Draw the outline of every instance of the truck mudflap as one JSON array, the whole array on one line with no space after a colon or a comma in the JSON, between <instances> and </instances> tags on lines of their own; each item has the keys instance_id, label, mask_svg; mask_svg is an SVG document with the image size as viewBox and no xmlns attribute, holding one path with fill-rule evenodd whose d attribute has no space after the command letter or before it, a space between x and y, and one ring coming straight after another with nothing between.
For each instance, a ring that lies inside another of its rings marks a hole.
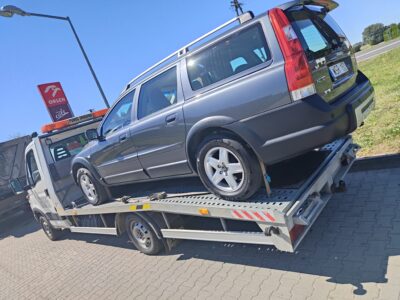
<instances>
[{"instance_id":1,"label":"truck mudflap","mask_svg":"<svg viewBox=\"0 0 400 300\"><path fill-rule=\"evenodd\" d=\"M71 209L58 209L59 216L70 217L75 219L81 216L134 213L158 213L164 221L160 229L163 239L180 239L272 245L281 251L294 252L306 235L334 193L345 191L344 179L355 160L359 146L353 143L352 138L348 136L325 146L317 151L323 151L330 153L315 170L300 186L273 189L271 195L260 194L250 201L244 202L232 202L223 200L209 193L201 193L169 194L161 193L156 196L138 198L124 197L99 206L85 205ZM194 228L192 224L186 227L182 224L175 225L171 220L177 216L181 219L200 220L199 224L219 224L214 227L202 228ZM80 228L72 226L71 231L84 233L117 234L118 229L110 228ZM252 225L251 231L247 225Z\"/></svg>"}]
</instances>

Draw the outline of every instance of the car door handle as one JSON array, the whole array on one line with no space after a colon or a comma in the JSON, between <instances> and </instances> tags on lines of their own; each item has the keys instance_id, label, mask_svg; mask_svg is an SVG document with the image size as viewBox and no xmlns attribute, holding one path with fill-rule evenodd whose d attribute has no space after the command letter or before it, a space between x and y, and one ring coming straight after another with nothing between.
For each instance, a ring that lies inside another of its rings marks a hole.
<instances>
[{"instance_id":1,"label":"car door handle","mask_svg":"<svg viewBox=\"0 0 400 300\"><path fill-rule=\"evenodd\" d=\"M119 142L122 143L126 141L127 139L127 135L123 135L119 137Z\"/></svg>"},{"instance_id":2,"label":"car door handle","mask_svg":"<svg viewBox=\"0 0 400 300\"><path fill-rule=\"evenodd\" d=\"M166 117L166 123L169 124L174 123L177 119L177 115L175 114L173 114Z\"/></svg>"}]
</instances>

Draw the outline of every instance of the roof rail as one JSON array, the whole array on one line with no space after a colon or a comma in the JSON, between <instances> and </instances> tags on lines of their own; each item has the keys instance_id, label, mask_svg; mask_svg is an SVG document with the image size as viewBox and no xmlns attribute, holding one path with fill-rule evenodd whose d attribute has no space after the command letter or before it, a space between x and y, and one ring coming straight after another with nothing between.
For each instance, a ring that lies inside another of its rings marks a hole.
<instances>
[{"instance_id":1,"label":"roof rail","mask_svg":"<svg viewBox=\"0 0 400 300\"><path fill-rule=\"evenodd\" d=\"M131 80L127 86L127 90L131 87L133 83L151 71L155 69L175 56L179 57L189 52L189 48L213 34L228 26L237 21L238 21L242 24L254 18L254 14L250 11L232 19L216 28L200 37L176 51L162 60L157 63L146 70Z\"/></svg>"}]
</instances>

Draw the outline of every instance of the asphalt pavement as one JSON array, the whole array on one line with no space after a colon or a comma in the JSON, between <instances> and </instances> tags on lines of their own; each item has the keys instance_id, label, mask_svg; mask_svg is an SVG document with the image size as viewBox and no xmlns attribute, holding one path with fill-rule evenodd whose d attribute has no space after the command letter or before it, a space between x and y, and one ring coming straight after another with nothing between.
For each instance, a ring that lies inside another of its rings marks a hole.
<instances>
[{"instance_id":1,"label":"asphalt pavement","mask_svg":"<svg viewBox=\"0 0 400 300\"><path fill-rule=\"evenodd\" d=\"M368 60L390 51L398 47L400 47L400 40L396 40L388 43L383 43L383 44L366 51L362 51L356 54L357 61L360 62Z\"/></svg>"}]
</instances>

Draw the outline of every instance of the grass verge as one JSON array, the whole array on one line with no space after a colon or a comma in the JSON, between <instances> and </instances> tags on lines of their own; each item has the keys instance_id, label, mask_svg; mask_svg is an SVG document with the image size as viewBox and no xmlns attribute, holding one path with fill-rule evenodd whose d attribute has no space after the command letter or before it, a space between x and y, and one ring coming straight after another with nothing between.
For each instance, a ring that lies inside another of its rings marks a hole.
<instances>
[{"instance_id":1,"label":"grass verge","mask_svg":"<svg viewBox=\"0 0 400 300\"><path fill-rule=\"evenodd\" d=\"M375 89L376 95L376 108L367 119L364 126L358 129L353 135L355 140L362 148L359 154L361 156L371 156L395 153L400 153L400 47L396 49L370 60L359 64L360 69L371 81Z\"/></svg>"}]
</instances>

